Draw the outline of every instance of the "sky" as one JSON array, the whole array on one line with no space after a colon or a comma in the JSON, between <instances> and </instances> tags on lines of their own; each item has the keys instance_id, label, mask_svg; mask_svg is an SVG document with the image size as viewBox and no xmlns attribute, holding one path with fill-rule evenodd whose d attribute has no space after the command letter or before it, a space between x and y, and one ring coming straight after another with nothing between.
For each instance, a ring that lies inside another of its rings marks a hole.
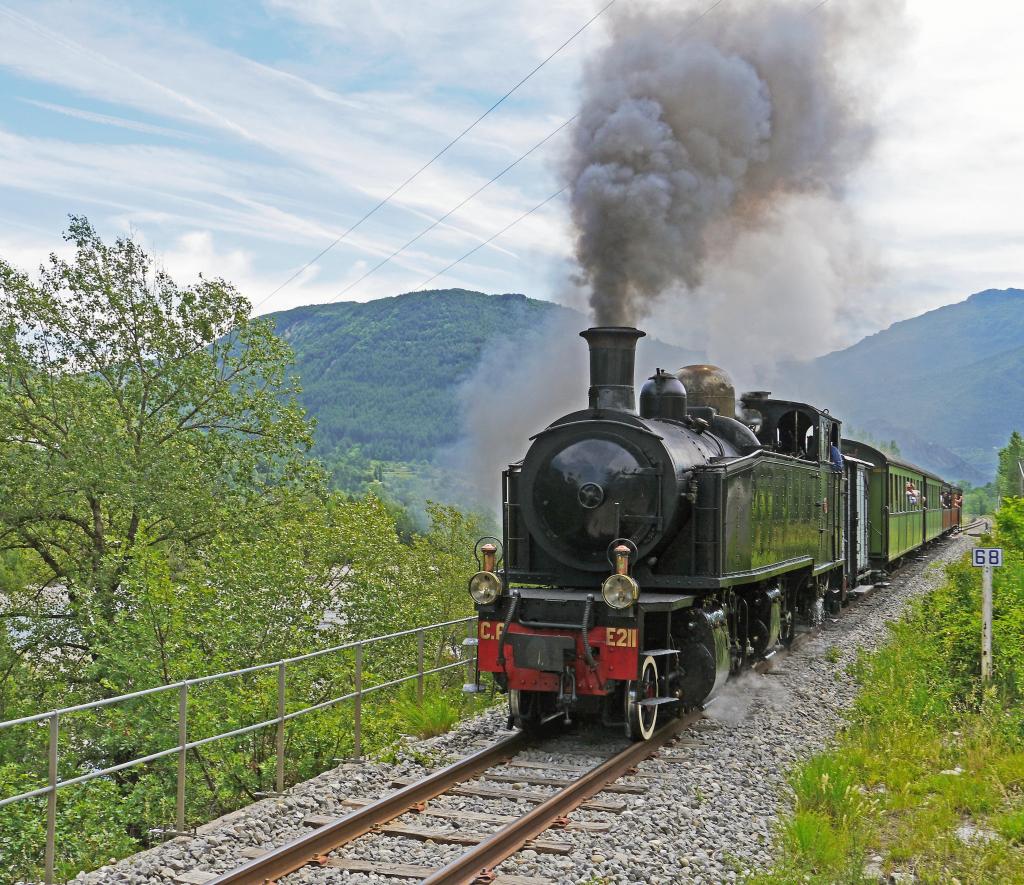
<instances>
[{"instance_id":1,"label":"sky","mask_svg":"<svg viewBox=\"0 0 1024 885\"><path fill-rule=\"evenodd\" d=\"M446 145L591 18L607 0L419 0L276 0L52 2L0 0L0 257L30 271L52 251L66 249L60 238L69 214L86 214L106 238L130 233L183 284L201 274L232 280L261 313L317 302L374 299L420 288L459 287L565 301L572 298L572 237L563 193L492 241L485 241L560 190L557 169L568 132L561 131L380 269L373 268L566 122L576 112L581 64L607 39L602 15L382 209L310 266L305 265ZM842 318L837 338L847 343L889 324L991 287L1023 286L1024 127L1019 110L1024 73L1024 14L1016 2L909 0L893 63L883 74L876 111L881 138L851 186L849 203L884 272ZM434 275L479 245L475 254L439 276Z\"/></svg>"}]
</instances>

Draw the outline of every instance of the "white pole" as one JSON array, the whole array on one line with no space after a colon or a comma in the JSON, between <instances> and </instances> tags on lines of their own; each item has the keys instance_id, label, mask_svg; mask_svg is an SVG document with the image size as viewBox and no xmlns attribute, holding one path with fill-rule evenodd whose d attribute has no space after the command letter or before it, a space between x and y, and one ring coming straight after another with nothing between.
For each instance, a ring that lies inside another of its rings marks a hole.
<instances>
[{"instance_id":1,"label":"white pole","mask_svg":"<svg viewBox=\"0 0 1024 885\"><path fill-rule=\"evenodd\" d=\"M987 684L991 681L992 671L992 610L993 606L992 599L992 566L986 565L983 570L982 633L981 675L983 684Z\"/></svg>"}]
</instances>

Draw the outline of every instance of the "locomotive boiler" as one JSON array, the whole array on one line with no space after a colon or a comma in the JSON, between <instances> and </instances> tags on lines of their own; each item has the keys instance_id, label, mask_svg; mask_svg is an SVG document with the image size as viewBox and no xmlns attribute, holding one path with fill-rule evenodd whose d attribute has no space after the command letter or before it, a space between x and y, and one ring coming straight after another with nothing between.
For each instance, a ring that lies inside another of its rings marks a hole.
<instances>
[{"instance_id":1,"label":"locomotive boiler","mask_svg":"<svg viewBox=\"0 0 1024 885\"><path fill-rule=\"evenodd\" d=\"M589 406L560 418L534 436L524 459L503 472L503 543L483 545L482 569L469 582L478 613L478 666L509 693L511 719L526 729L554 716L589 718L623 726L633 739L650 738L659 719L705 703L734 672L789 640L799 626L819 619L823 600L837 599L843 587L841 475L829 456L839 439L839 424L825 411L759 394L748 394L738 406L728 375L713 366L689 366L673 374L658 369L641 388L638 410L633 385L636 341L646 333L630 327L598 327L581 332L590 350Z\"/></svg>"}]
</instances>

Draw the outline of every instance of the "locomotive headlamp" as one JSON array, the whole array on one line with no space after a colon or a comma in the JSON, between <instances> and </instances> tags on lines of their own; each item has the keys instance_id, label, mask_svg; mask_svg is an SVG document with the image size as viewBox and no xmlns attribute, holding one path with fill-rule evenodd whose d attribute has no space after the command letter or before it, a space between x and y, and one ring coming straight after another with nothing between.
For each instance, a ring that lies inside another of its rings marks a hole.
<instances>
[{"instance_id":1,"label":"locomotive headlamp","mask_svg":"<svg viewBox=\"0 0 1024 885\"><path fill-rule=\"evenodd\" d=\"M480 571L471 578L469 584L469 592L474 601L480 605L487 605L494 602L501 594L502 590L501 580L491 571Z\"/></svg>"},{"instance_id":2,"label":"locomotive headlamp","mask_svg":"<svg viewBox=\"0 0 1024 885\"><path fill-rule=\"evenodd\" d=\"M602 595L605 601L613 609L625 609L632 605L637 599L639 595L639 587L635 580L628 575L616 573L606 578L602 585Z\"/></svg>"}]
</instances>

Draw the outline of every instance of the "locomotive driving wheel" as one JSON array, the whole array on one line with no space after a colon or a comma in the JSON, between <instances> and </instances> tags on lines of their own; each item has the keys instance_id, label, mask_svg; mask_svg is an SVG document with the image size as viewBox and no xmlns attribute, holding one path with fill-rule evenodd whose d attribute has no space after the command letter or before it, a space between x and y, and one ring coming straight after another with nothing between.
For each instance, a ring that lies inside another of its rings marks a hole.
<instances>
[{"instance_id":1,"label":"locomotive driving wheel","mask_svg":"<svg viewBox=\"0 0 1024 885\"><path fill-rule=\"evenodd\" d=\"M791 646L795 637L796 631L796 615L795 594L789 591L783 596L783 609L781 614L780 633L780 641L787 649Z\"/></svg>"},{"instance_id":2,"label":"locomotive driving wheel","mask_svg":"<svg viewBox=\"0 0 1024 885\"><path fill-rule=\"evenodd\" d=\"M643 661L638 679L627 682L625 694L627 737L635 741L650 739L656 729L659 707L655 705L643 706L640 701L657 698L659 680L657 667L654 657L648 656Z\"/></svg>"}]
</instances>

